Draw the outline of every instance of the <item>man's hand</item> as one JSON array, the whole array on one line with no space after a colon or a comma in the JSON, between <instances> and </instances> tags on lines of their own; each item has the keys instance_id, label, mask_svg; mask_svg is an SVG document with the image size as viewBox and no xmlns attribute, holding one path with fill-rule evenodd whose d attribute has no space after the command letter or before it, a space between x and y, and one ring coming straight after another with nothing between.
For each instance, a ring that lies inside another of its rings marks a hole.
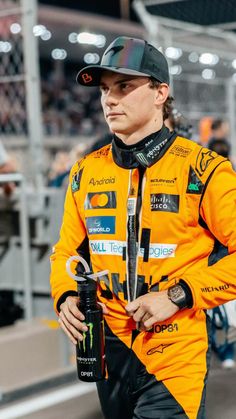
<instances>
[{"instance_id":1,"label":"man's hand","mask_svg":"<svg viewBox=\"0 0 236 419\"><path fill-rule=\"evenodd\" d=\"M86 332L88 329L84 323L85 317L78 308L79 298L74 296L70 296L66 298L65 302L60 305L60 310L59 317L58 321L62 329L66 334L69 338L73 344L77 344L77 342L83 340L83 332ZM104 304L99 303L102 307L104 314L108 314L108 310Z\"/></svg>"},{"instance_id":2,"label":"man's hand","mask_svg":"<svg viewBox=\"0 0 236 419\"><path fill-rule=\"evenodd\" d=\"M171 302L167 294L167 290L163 291L157 292L151 292L139 297L135 300L127 304L126 309L129 316L133 317L133 321L140 323L139 330L148 330L157 322L164 321L169 318L176 313L179 309L176 305Z\"/></svg>"}]
</instances>

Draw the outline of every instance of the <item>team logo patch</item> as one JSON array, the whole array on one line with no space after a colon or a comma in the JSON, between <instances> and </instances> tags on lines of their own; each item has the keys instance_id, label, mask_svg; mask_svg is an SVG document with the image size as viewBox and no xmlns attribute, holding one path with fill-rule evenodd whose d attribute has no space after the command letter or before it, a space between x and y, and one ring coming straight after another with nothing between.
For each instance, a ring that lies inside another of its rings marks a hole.
<instances>
[{"instance_id":1,"label":"team logo patch","mask_svg":"<svg viewBox=\"0 0 236 419\"><path fill-rule=\"evenodd\" d=\"M102 216L100 217L87 217L86 220L86 224L87 230L89 234L114 234L115 232L115 223L116 217L114 216Z\"/></svg>"},{"instance_id":2,"label":"team logo patch","mask_svg":"<svg viewBox=\"0 0 236 419\"><path fill-rule=\"evenodd\" d=\"M85 209L93 209L116 208L116 192L112 191L104 191L106 192L89 193L87 194L84 205Z\"/></svg>"},{"instance_id":3,"label":"team logo patch","mask_svg":"<svg viewBox=\"0 0 236 419\"><path fill-rule=\"evenodd\" d=\"M88 84L89 83L93 80L92 76L87 73L83 73L82 76L82 80L83 78L84 83Z\"/></svg>"},{"instance_id":4,"label":"team logo patch","mask_svg":"<svg viewBox=\"0 0 236 419\"><path fill-rule=\"evenodd\" d=\"M214 152L211 152L213 151L207 149L203 149L198 155L195 168L197 172L201 177L213 160L214 160L215 156Z\"/></svg>"},{"instance_id":5,"label":"team logo patch","mask_svg":"<svg viewBox=\"0 0 236 419\"><path fill-rule=\"evenodd\" d=\"M169 179L159 178L154 178L149 181L152 183L157 183L159 185L167 185L167 186L175 184L177 180L177 177L174 177Z\"/></svg>"},{"instance_id":6,"label":"team logo patch","mask_svg":"<svg viewBox=\"0 0 236 419\"><path fill-rule=\"evenodd\" d=\"M80 169L79 172L78 172L73 176L71 185L72 193L74 193L80 189L80 185L83 171L83 169Z\"/></svg>"},{"instance_id":7,"label":"team logo patch","mask_svg":"<svg viewBox=\"0 0 236 419\"><path fill-rule=\"evenodd\" d=\"M192 194L201 194L203 191L204 185L198 177L194 171L192 167L190 167L188 180L188 184L186 192Z\"/></svg>"},{"instance_id":8,"label":"team logo patch","mask_svg":"<svg viewBox=\"0 0 236 419\"><path fill-rule=\"evenodd\" d=\"M151 194L150 197L151 211L155 211L168 212L178 213L179 211L179 195L169 194L164 194L160 193L158 194Z\"/></svg>"}]
</instances>

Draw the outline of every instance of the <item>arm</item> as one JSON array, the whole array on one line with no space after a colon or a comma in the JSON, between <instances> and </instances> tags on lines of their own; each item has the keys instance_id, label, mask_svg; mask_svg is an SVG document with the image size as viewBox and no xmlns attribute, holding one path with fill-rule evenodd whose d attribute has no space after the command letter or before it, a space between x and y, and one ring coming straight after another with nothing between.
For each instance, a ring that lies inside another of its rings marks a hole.
<instances>
[{"instance_id":1,"label":"arm","mask_svg":"<svg viewBox=\"0 0 236 419\"><path fill-rule=\"evenodd\" d=\"M212 176L206 188L200 209L200 214L208 227L210 232L224 245L228 248L229 255L220 260L214 265L206 267L195 273L188 274L188 271L184 274L182 279L187 283L191 290L193 298L193 307L206 309L215 307L236 298L236 175L229 162L224 162L219 165Z\"/></svg>"},{"instance_id":2,"label":"arm","mask_svg":"<svg viewBox=\"0 0 236 419\"><path fill-rule=\"evenodd\" d=\"M78 165L75 165L71 170L69 186L68 187L65 200L63 220L60 232L60 238L53 250L54 250L51 259L51 274L50 279L52 295L54 302L54 309L58 314L60 306L68 295L77 295L77 287L76 282L66 273L66 262L69 257L73 255L80 254L88 261L89 259L89 253L88 248L86 245L87 241L86 230L79 213L71 186L73 175L78 171ZM80 193L78 191L74 193Z\"/></svg>"},{"instance_id":3,"label":"arm","mask_svg":"<svg viewBox=\"0 0 236 419\"><path fill-rule=\"evenodd\" d=\"M211 308L222 304L230 300L236 299L236 175L229 162L224 162L217 167L208 184L201 204L200 213L212 234L223 244L228 248L229 255L218 261L217 263L190 274L187 271L180 280L181 283L187 286L191 293L191 303L189 307L204 309ZM138 298L126 306L128 314L133 317L135 321L141 322L141 329L146 330L151 327L156 321L164 321L176 313L179 309L176 305L171 302L166 291L150 293Z\"/></svg>"},{"instance_id":4,"label":"arm","mask_svg":"<svg viewBox=\"0 0 236 419\"><path fill-rule=\"evenodd\" d=\"M87 246L85 246L87 240L86 231L78 210L71 186L73 176L79 169L77 164L71 169L70 180L65 201L63 221L60 233L60 238L54 248L54 251L51 257L51 274L50 279L52 296L54 300L54 308L59 317L59 323L63 330L74 344L78 339L82 341L82 334L80 333L88 329L83 323L84 317L78 309L77 284L66 272L66 262L69 257L73 255L80 254L88 261L89 257ZM80 193L78 191L74 193Z\"/></svg>"}]
</instances>

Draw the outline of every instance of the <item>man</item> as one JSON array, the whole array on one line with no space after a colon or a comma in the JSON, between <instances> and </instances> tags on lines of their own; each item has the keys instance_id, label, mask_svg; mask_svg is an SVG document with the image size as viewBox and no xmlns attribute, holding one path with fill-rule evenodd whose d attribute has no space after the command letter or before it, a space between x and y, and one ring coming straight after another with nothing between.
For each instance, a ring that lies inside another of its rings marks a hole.
<instances>
[{"instance_id":1,"label":"man","mask_svg":"<svg viewBox=\"0 0 236 419\"><path fill-rule=\"evenodd\" d=\"M226 121L222 119L215 119L212 121L211 128L211 137L209 140L208 144L208 148L215 151L224 157L228 157L230 153L230 144L227 139L229 135L229 123Z\"/></svg>"},{"instance_id":2,"label":"man","mask_svg":"<svg viewBox=\"0 0 236 419\"><path fill-rule=\"evenodd\" d=\"M1 141L0 142L0 174L5 174L9 173L14 172L16 171L16 167L14 163L9 157ZM12 182L8 182L3 184L0 184L0 186L3 186L3 188L5 195L9 195L13 192L14 188L14 184Z\"/></svg>"},{"instance_id":3,"label":"man","mask_svg":"<svg viewBox=\"0 0 236 419\"><path fill-rule=\"evenodd\" d=\"M144 419L204 418L205 387L208 365L208 321L204 310L235 298L236 236L236 177L229 162L224 158L168 130L163 124L169 99L169 74L166 59L158 50L143 40L124 37L118 37L105 51L100 65L88 66L81 70L76 78L79 83L86 86L100 85L102 109L109 128L114 134L112 144L90 154L72 168L60 238L51 259L52 263L51 284L55 307L61 327L74 344L83 339L83 332L88 329L83 323L84 318L77 307L76 284L66 273L65 262L71 255L78 254L85 258L95 273L108 268L109 275L100 279L98 297L105 313L107 379L98 383L98 391L105 419ZM229 256L208 268L208 258L214 247L215 237L229 248Z\"/></svg>"}]
</instances>

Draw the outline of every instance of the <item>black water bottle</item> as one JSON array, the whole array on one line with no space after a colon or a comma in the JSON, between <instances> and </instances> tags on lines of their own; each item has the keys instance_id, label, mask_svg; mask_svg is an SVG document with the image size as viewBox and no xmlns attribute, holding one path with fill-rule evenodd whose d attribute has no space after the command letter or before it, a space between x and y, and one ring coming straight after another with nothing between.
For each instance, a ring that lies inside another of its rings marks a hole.
<instances>
[{"instance_id":1,"label":"black water bottle","mask_svg":"<svg viewBox=\"0 0 236 419\"><path fill-rule=\"evenodd\" d=\"M85 323L89 331L83 332L83 341L79 341L76 347L77 363L78 378L83 381L89 382L93 382L101 380L105 377L105 365L104 330L104 324L102 308L97 302L97 282L85 275L81 275L87 280L78 282L79 307L78 307L85 317L84 323Z\"/></svg>"}]
</instances>

